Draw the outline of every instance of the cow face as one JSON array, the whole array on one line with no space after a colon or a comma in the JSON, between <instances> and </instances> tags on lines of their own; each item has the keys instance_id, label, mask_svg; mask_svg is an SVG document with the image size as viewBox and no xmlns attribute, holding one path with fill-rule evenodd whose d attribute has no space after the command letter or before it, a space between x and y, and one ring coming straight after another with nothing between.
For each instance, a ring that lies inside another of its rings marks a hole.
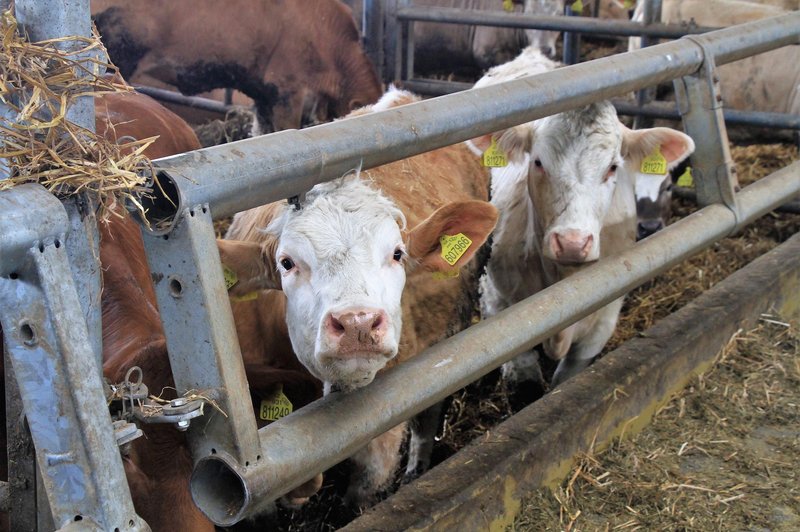
<instances>
[{"instance_id":1,"label":"cow face","mask_svg":"<svg viewBox=\"0 0 800 532\"><path fill-rule=\"evenodd\" d=\"M670 175L652 174L644 174L637 171L635 181L635 186L637 217L637 240L641 240L665 227L671 217L672 211L671 201L672 197L672 180Z\"/></svg>"},{"instance_id":2,"label":"cow face","mask_svg":"<svg viewBox=\"0 0 800 532\"><path fill-rule=\"evenodd\" d=\"M633 203L632 181L644 159L658 148L669 170L694 151L694 142L685 134L666 128L657 128L633 131L625 127L618 119L611 103L601 102L549 117L495 134L496 145L509 156L510 166L528 161L528 190L535 212L535 230L542 254L549 259L565 265L579 264L596 260L601 257L600 234L604 226L625 213L610 213L619 182L625 182L620 194L630 193L629 203ZM484 151L491 141L490 136L471 140L473 147ZM499 169L493 169L493 177Z\"/></svg>"},{"instance_id":3,"label":"cow face","mask_svg":"<svg viewBox=\"0 0 800 532\"><path fill-rule=\"evenodd\" d=\"M528 45L539 50L548 57L554 57L556 50L556 43L560 35L560 31L551 31L535 29L524 30L528 40ZM524 13L529 14L552 16L564 15L564 8L565 4L564 0L525 0L524 7Z\"/></svg>"},{"instance_id":4,"label":"cow face","mask_svg":"<svg viewBox=\"0 0 800 532\"><path fill-rule=\"evenodd\" d=\"M453 202L441 208L412 230L404 231L404 215L390 200L358 178L347 178L314 187L301 210L287 208L266 229L274 238L263 246L220 241L222 263L236 271L243 288L233 287L229 294L235 296L245 289L283 288L287 299L286 319L292 346L298 358L314 376L341 389L356 388L367 384L397 354L402 325L401 296L404 288L407 268L420 267L430 271L452 272L468 261L493 228L496 221L496 210L489 203L477 201ZM476 244L452 266L441 257L439 237L461 232ZM266 280L256 286L247 283L249 278ZM255 262L262 265L244 267Z\"/></svg>"}]
</instances>

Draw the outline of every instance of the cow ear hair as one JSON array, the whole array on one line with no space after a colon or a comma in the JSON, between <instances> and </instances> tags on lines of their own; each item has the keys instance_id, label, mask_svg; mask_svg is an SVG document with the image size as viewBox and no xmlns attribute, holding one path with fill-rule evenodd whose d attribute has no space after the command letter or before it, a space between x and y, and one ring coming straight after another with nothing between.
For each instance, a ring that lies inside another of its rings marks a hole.
<instances>
[{"instance_id":1,"label":"cow ear hair","mask_svg":"<svg viewBox=\"0 0 800 532\"><path fill-rule=\"evenodd\" d=\"M452 202L440 208L409 232L407 240L407 251L410 257L418 262L427 271L453 272L468 262L486 240L497 223L498 210L488 202L475 200ZM457 236L460 232L471 240L471 244L452 266L443 258L440 236Z\"/></svg>"},{"instance_id":2,"label":"cow ear hair","mask_svg":"<svg viewBox=\"0 0 800 532\"><path fill-rule=\"evenodd\" d=\"M623 157L638 163L654 151L657 145L666 160L668 169L672 169L694 152L695 145L691 137L683 133L670 128L658 127L649 129L633 130L624 127L623 134Z\"/></svg>"},{"instance_id":3,"label":"cow ear hair","mask_svg":"<svg viewBox=\"0 0 800 532\"><path fill-rule=\"evenodd\" d=\"M240 297L247 296L259 290L274 289L281 289L280 275L277 270L274 257L274 246L276 242L269 241L265 244L251 242L231 240L216 240L223 269L229 270L229 276L234 284L228 289L228 294L233 297Z\"/></svg>"},{"instance_id":4,"label":"cow ear hair","mask_svg":"<svg viewBox=\"0 0 800 532\"><path fill-rule=\"evenodd\" d=\"M480 156L490 147L493 138L497 145L506 155L509 162L521 163L524 159L525 154L531 150L533 139L533 128L529 125L520 125L498 132L477 137L466 141L467 145L473 153Z\"/></svg>"}]
</instances>

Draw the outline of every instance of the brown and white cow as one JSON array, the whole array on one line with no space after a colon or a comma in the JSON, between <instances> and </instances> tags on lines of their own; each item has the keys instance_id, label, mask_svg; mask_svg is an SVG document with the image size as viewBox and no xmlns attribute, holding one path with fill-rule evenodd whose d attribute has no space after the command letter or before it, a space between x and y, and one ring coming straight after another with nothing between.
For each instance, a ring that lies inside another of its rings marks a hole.
<instances>
[{"instance_id":1,"label":"brown and white cow","mask_svg":"<svg viewBox=\"0 0 800 532\"><path fill-rule=\"evenodd\" d=\"M374 69L360 46L358 31L347 8L336 0L306 0L302 2L232 0L225 2L206 0L141 0L134 2L119 0L92 0L92 13L110 57L129 81L146 84L155 80L175 87L185 94L195 94L217 88L235 88L254 100L259 124L257 133L300 127L304 124L330 120L345 115L353 109L374 102L380 97L381 87Z\"/></svg>"},{"instance_id":2,"label":"brown and white cow","mask_svg":"<svg viewBox=\"0 0 800 532\"><path fill-rule=\"evenodd\" d=\"M112 216L99 224L102 273L103 373L111 382L122 382L127 370L134 366L140 367L151 392L157 395L164 391L167 398L174 387L165 340L139 225L129 217ZM170 425L142 425L144 436L127 445L123 460L136 512L156 531L187 530L212 532L215 526L194 506L188 488L192 462L185 435ZM111 93L96 97L97 132L115 140L126 136L140 139L160 135L144 153L153 159L200 148L199 143L190 127L178 117L150 98L137 93ZM278 345L282 314L272 313L276 334L276 344L245 361L245 369L255 404L281 387L297 409L321 396L321 385L297 362L290 348ZM261 316L258 329L252 324L240 324L239 333L244 345L268 328L270 315ZM319 476L289 494L287 502L298 503L318 490L323 479Z\"/></svg>"},{"instance_id":3,"label":"brown and white cow","mask_svg":"<svg viewBox=\"0 0 800 532\"><path fill-rule=\"evenodd\" d=\"M308 193L301 209L296 210L281 202L237 214L227 236L232 241L220 243L221 260L244 280L241 293L255 289L281 289L286 301L286 319L292 346L299 360L330 389L344 391L368 385L379 371L403 362L442 338L467 326L476 285L475 266L467 264L496 223L496 209L485 201L488 196L488 175L475 156L462 145L444 148L318 185ZM390 481L398 464L404 424L377 438L353 458L357 468L347 494L351 501L362 505ZM412 94L392 89L374 106L356 113L374 112L418 100ZM459 248L463 253L443 258L441 237L454 236L459 246L469 239L472 243ZM242 312L269 311L260 304L243 307L233 305L237 322ZM412 447L424 446L416 430L412 437ZM438 280L433 274L451 275ZM240 295L233 286L231 295Z\"/></svg>"},{"instance_id":4,"label":"brown and white cow","mask_svg":"<svg viewBox=\"0 0 800 532\"><path fill-rule=\"evenodd\" d=\"M481 280L483 316L490 316L560 280L599 258L612 255L634 244L636 224L633 178L645 157L659 149L668 167L677 164L692 152L694 144L687 135L665 128L632 131L620 122L612 105L606 101L585 106L470 141L477 151L485 151L493 142L508 155L509 166L492 169L492 202L501 214L494 236L486 276ZM554 386L582 370L601 350L613 332L622 303L620 298L543 342L546 355L560 361L553 379ZM527 49L516 60L490 70L475 86L480 87L552 69L557 66L535 50ZM530 352L504 366L504 375L511 380L542 380L536 354Z\"/></svg>"}]
</instances>

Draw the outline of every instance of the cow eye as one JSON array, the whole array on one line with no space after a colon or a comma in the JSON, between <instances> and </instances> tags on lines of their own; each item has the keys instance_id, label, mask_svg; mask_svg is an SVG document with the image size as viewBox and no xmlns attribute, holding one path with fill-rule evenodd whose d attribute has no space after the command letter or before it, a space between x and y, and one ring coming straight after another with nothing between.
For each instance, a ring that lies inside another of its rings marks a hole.
<instances>
[{"instance_id":1,"label":"cow eye","mask_svg":"<svg viewBox=\"0 0 800 532\"><path fill-rule=\"evenodd\" d=\"M404 253L403 249L399 248L397 248L394 252L393 256L393 260L400 263L404 255Z\"/></svg>"},{"instance_id":2,"label":"cow eye","mask_svg":"<svg viewBox=\"0 0 800 532\"><path fill-rule=\"evenodd\" d=\"M614 175L617 169L618 168L616 164L612 164L609 168L604 178L603 177L603 182L609 181L608 180L612 177L610 176Z\"/></svg>"},{"instance_id":3,"label":"cow eye","mask_svg":"<svg viewBox=\"0 0 800 532\"><path fill-rule=\"evenodd\" d=\"M542 163L538 158L534 160L534 165L538 168L542 168Z\"/></svg>"},{"instance_id":4,"label":"cow eye","mask_svg":"<svg viewBox=\"0 0 800 532\"><path fill-rule=\"evenodd\" d=\"M280 262L281 266L287 271L292 270L290 269L294 268L295 264L290 258L287 257L280 260Z\"/></svg>"}]
</instances>

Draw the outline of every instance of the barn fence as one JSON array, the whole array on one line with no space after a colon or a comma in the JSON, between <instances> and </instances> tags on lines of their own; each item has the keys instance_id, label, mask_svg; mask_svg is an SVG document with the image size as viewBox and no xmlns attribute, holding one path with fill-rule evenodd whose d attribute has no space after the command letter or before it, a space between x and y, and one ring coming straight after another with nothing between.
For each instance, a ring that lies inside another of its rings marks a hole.
<instances>
[{"instance_id":1,"label":"barn fence","mask_svg":"<svg viewBox=\"0 0 800 532\"><path fill-rule=\"evenodd\" d=\"M208 414L192 421L187 433L196 464L190 486L196 504L215 523L228 526L263 508L265 504L350 455L374 437L429 406L672 265L728 235L800 193L798 162L734 194L731 157L714 75L715 66L800 41L800 12L786 16L724 29L485 88L464 91L391 110L301 130L289 130L155 161L163 193L146 206L156 229L143 231L166 337L177 390L208 389L227 416ZM697 142L697 163L693 169L701 210L616 257L610 257L443 342L378 377L372 385L348 394L333 394L257 431L230 307L218 304L227 297L213 231L213 220L275 200L300 198L315 184L339 177L351 169L371 167L674 79L686 130ZM94 220L80 206L64 208L38 185L26 185L0 194L0 311L5 341L8 392L16 381L35 447L41 482L33 482L32 456L19 455L9 463L9 503L14 530L61 529L147 530L146 525L135 515L115 441L132 427L111 426L100 376L98 297L84 286L93 286L98 268L86 246L78 252L88 266L77 268L67 254L77 241L92 241ZM88 1L75 0L66 4L82 13L78 25L51 25L53 16L22 18L34 38L36 27L56 29L63 34L81 34L88 19ZM16 0L18 16L49 2ZM6 411L9 425L16 425L22 411L17 400L17 410ZM69 230L70 209L84 217ZM8 444L19 451L18 438Z\"/></svg>"},{"instance_id":2,"label":"barn fence","mask_svg":"<svg viewBox=\"0 0 800 532\"><path fill-rule=\"evenodd\" d=\"M700 27L693 23L675 24L660 24L661 0L644 0L643 22L607 20L575 16L567 2L566 16L561 17L452 8L412 7L413 0L363 0L362 31L367 52L386 82L399 81L404 88L425 95L444 95L470 88L471 84L459 82L419 78L414 75L414 22L479 25L523 29L564 31L564 51L562 61L566 64L578 63L578 48L575 38L582 34L618 37L642 37L642 47L648 46L660 39L673 39L688 35L705 33L715 28ZM635 105L625 100L612 100L618 113L636 117L635 126L641 128L646 120L654 118L680 119L680 113L673 103L653 102L655 96L653 87L645 87L637 92ZM731 125L800 130L800 117L795 115L726 109L725 121Z\"/></svg>"}]
</instances>

